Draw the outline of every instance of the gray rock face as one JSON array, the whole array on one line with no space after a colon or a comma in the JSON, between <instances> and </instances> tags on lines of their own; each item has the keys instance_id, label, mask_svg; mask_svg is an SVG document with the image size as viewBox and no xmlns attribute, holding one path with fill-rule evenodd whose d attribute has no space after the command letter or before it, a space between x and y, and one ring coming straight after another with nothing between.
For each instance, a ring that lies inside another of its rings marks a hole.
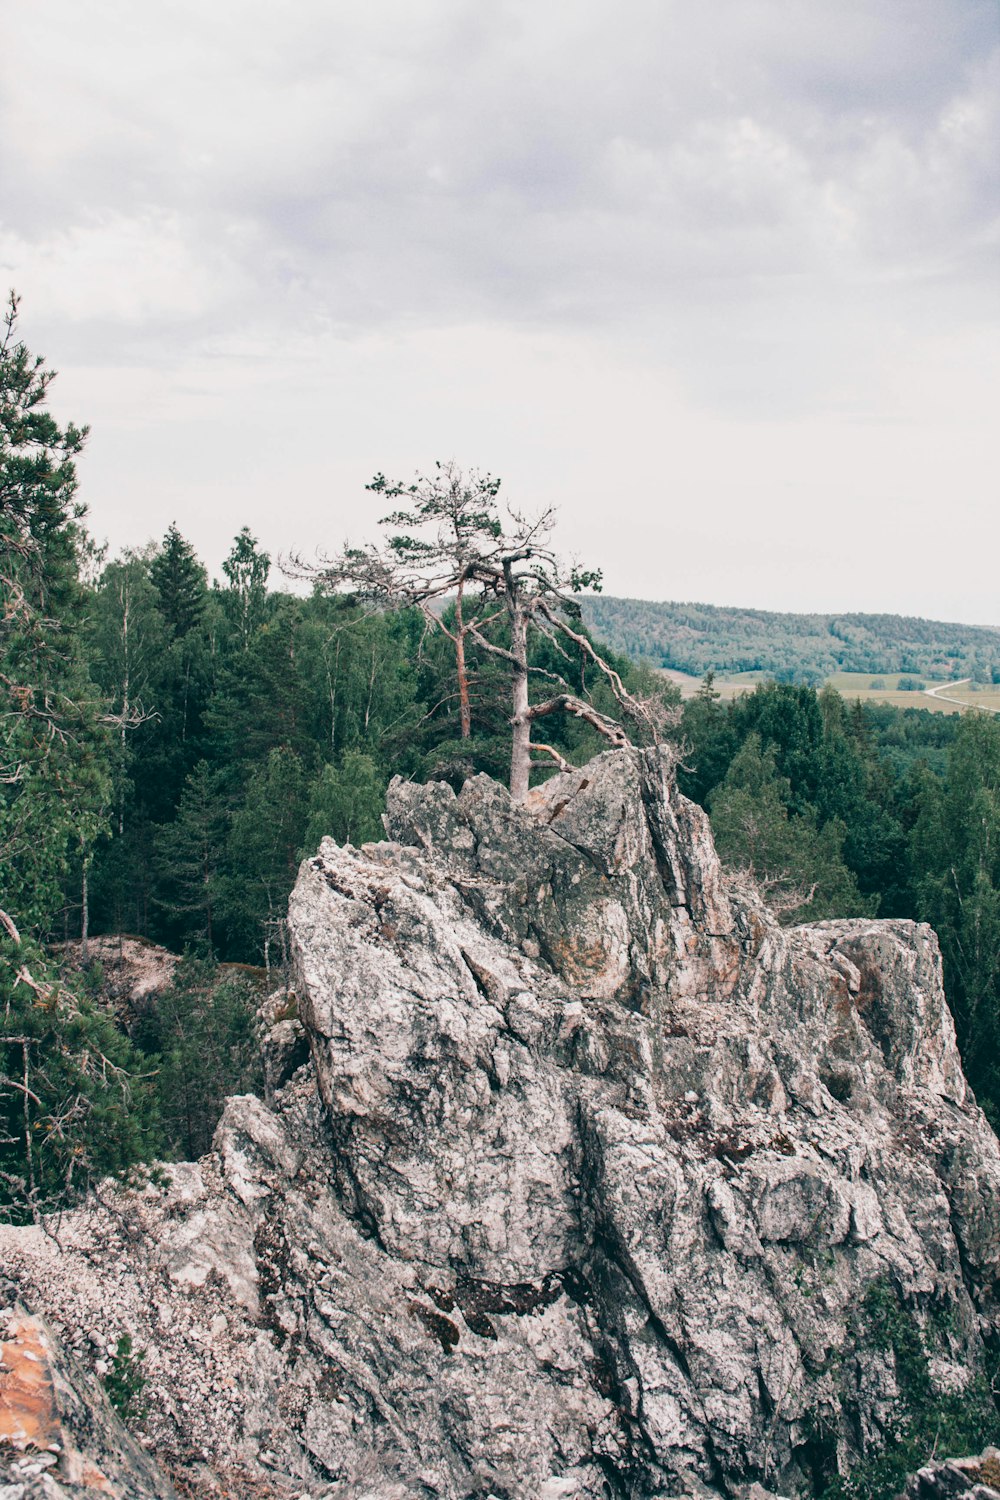
<instances>
[{"instance_id":1,"label":"gray rock face","mask_svg":"<svg viewBox=\"0 0 1000 1500\"><path fill-rule=\"evenodd\" d=\"M73 1217L59 1252L32 1230L3 1231L0 1248L28 1298L69 1327L127 1329L145 1355L155 1399L149 1432L162 1451L197 1450L212 1465L296 1478L296 1494L470 1497L640 1497L805 1488L819 1460L816 1432L826 1433L827 1463L890 1424L896 1390L892 1353L865 1335L865 1292L886 1283L905 1299L953 1390L972 1376L986 1336L1000 1335L1000 1150L963 1080L932 931L906 922L841 921L784 932L750 893L723 879L704 814L676 793L670 763L660 752L616 751L546 783L520 809L488 778L474 777L462 791L393 783L385 822L391 842L355 850L327 842L302 868L290 906L301 1024L312 1058L266 1105L250 1097L230 1100L209 1158L170 1170L170 1184ZM283 1058L294 1040L281 1032L272 1050Z\"/></svg>"}]
</instances>

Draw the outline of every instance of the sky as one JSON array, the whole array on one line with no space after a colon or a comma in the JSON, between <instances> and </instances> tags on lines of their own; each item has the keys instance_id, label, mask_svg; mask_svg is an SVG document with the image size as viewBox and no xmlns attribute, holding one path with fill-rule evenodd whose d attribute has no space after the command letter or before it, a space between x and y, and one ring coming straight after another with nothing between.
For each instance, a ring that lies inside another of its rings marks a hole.
<instances>
[{"instance_id":1,"label":"sky","mask_svg":"<svg viewBox=\"0 0 1000 1500\"><path fill-rule=\"evenodd\" d=\"M42 0L5 8L0 66L0 281L21 293L20 337L59 371L51 406L93 430L79 470L92 531L115 552L180 527L214 573L244 524L275 557L373 539L383 506L364 487L376 471L405 480L445 459L503 477L502 495L523 512L558 505L557 547L604 572L607 593L789 610L894 612L999 625L997 444L1000 38L996 0L441 0L143 0Z\"/></svg>"}]
</instances>

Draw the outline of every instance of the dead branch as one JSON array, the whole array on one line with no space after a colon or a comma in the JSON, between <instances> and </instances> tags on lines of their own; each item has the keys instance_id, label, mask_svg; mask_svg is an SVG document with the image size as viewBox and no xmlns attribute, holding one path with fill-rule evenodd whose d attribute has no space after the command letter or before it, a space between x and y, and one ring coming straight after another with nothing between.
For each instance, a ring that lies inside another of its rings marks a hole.
<instances>
[{"instance_id":1,"label":"dead branch","mask_svg":"<svg viewBox=\"0 0 1000 1500\"><path fill-rule=\"evenodd\" d=\"M559 771L566 772L573 770L571 763L567 761L555 747L547 743L541 742L530 742L528 748L530 753L543 753L550 757L552 761L531 761L531 767L538 769L548 769L553 762Z\"/></svg>"},{"instance_id":2,"label":"dead branch","mask_svg":"<svg viewBox=\"0 0 1000 1500\"><path fill-rule=\"evenodd\" d=\"M628 748L632 744L622 725L571 693L561 693L547 700L530 706L528 710L529 722L556 712L567 712L586 722L617 748Z\"/></svg>"}]
</instances>

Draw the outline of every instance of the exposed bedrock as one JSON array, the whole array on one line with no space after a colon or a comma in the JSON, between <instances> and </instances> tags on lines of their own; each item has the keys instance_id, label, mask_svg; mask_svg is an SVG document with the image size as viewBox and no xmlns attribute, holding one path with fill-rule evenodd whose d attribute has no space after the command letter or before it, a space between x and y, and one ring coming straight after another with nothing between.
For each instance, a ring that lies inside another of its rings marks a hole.
<instances>
[{"instance_id":1,"label":"exposed bedrock","mask_svg":"<svg viewBox=\"0 0 1000 1500\"><path fill-rule=\"evenodd\" d=\"M890 1286L923 1331L936 1380L960 1388L1000 1329L1000 1151L962 1076L932 930L906 922L842 921L783 931L748 890L723 878L704 813L677 793L665 752L615 751L547 782L520 808L489 778L473 777L461 791L394 782L388 797L387 842L354 850L326 842L302 868L290 905L300 1011L312 1055L266 1106L252 1097L231 1100L208 1158L170 1170L170 1184L73 1217L57 1250L34 1230L4 1231L0 1248L26 1299L63 1326L128 1331L142 1348L156 1400L149 1430L164 1451L195 1447L216 1465L297 1477L298 1493L462 1497L639 1497L809 1488L818 1462L843 1461L890 1422L896 1387L892 1353L864 1334L867 1289Z\"/></svg>"}]
</instances>

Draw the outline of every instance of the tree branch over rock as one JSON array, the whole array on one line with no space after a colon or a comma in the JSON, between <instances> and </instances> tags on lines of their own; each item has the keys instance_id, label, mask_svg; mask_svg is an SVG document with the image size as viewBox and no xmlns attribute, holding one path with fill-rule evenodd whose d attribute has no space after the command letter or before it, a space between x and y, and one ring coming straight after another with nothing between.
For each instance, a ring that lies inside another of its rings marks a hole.
<instances>
[{"instance_id":1,"label":"tree branch over rock","mask_svg":"<svg viewBox=\"0 0 1000 1500\"><path fill-rule=\"evenodd\" d=\"M354 594L377 607L417 607L431 628L442 631L454 646L462 738L472 735L467 641L504 662L510 670L512 743L509 789L516 802L526 798L533 764L569 764L553 746L531 743L531 725L539 718L562 711L580 718L617 748L631 743L625 728L572 689L561 672L535 667L529 660L532 637L545 636L569 665L575 657L593 665L608 684L620 709L651 739L659 739L659 719L651 703L634 696L582 630L581 610L574 596L586 589L601 590L601 571L564 563L549 546L556 515L552 507L531 518L509 509L501 516L498 499L500 480L439 462L434 474L391 485L380 473L367 488L404 504L379 522L389 532L382 546L349 547L313 566L293 557L290 571L315 579L324 590ZM530 701L529 679L538 674L561 690L538 704ZM547 755L546 762L532 762L533 752Z\"/></svg>"}]
</instances>

